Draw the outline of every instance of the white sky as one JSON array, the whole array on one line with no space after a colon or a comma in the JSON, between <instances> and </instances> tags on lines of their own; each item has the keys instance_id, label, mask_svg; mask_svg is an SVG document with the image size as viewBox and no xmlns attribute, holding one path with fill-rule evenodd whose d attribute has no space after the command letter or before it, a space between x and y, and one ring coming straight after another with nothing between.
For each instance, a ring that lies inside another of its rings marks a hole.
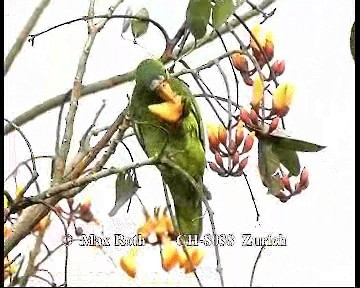
<instances>
[{"instance_id":1,"label":"white sky","mask_svg":"<svg viewBox=\"0 0 360 288\"><path fill-rule=\"evenodd\" d=\"M349 42L350 29L354 19L354 1L325 1L296 0L276 2L277 13L264 24L265 29L272 30L275 36L275 59L286 59L286 72L278 80L293 82L296 87L295 101L286 119L287 128L297 136L329 147L317 154L300 154L300 162L310 170L310 187L300 195L283 204L267 194L257 174L255 150L246 170L249 176L260 213L260 226L255 220L255 211L243 179L221 179L208 170L205 175L205 182L214 195L211 204L214 211L218 233L234 233L237 240L235 247L225 247L220 250L226 286L248 286L252 267L259 248L241 247L241 233L253 233L257 235L282 234L287 237L288 247L266 247L257 267L254 285L265 286L354 286L354 240L355 192L354 181L355 147L354 143L355 67L350 53ZM34 48L27 42L5 78L5 117L12 118L36 104L65 91L71 87L80 54L86 38L86 23L78 23L54 31L36 39ZM157 248L142 251L136 280L129 279L119 268L115 269L102 254L91 249L72 246L70 250L69 285L120 286L154 285L197 286L193 276L184 276L178 268L170 273L162 272ZM121 38L121 20L111 20L98 36L92 49L83 83L87 84L119 74L134 68L145 57L160 55L163 41L155 28L150 26L148 33L138 41L143 48L132 45L130 33L125 35L126 41ZM114 177L89 186L79 198L86 194L92 197L95 215L102 220L106 228L105 234L121 233L132 235L141 221L141 206L135 200L130 214L126 214L126 206L111 220L107 215L114 202ZM78 141L104 99L108 100L106 109L99 119L99 127L111 123L123 106L126 93L131 94L133 84L127 84L88 97L80 102L75 127L74 143ZM148 7L151 16L159 22L173 35L181 23L187 1L124 1L117 13L123 13L130 4L135 11L144 6ZM28 137L36 155L52 154L54 150L55 132L58 110L56 109L25 125L22 130ZM39 0L4 1L5 24L4 49L6 54ZM88 1L65 1L52 1L33 31L37 32L59 23L86 14ZM140 190L139 195L149 210L164 203L160 178L154 167L139 169ZM13 134L5 137L5 176L20 161L29 156L20 136ZM199 276L204 285L219 285L212 246L199 269ZM223 52L219 40L188 57L193 66L205 63ZM216 69L203 74L217 94L225 95L224 85ZM59 253L48 266L58 272L56 281L60 285L62 278L63 253ZM48 184L49 161L42 159L39 163L40 182L45 189ZM111 164L119 166L130 161L120 145ZM206 122L214 122L215 118L204 102L200 102ZM47 240L55 246L62 235L58 227L54 227L53 235ZM96 14L102 14L112 1L97 1ZM109 252L116 261L128 250L112 248ZM241 103L247 103L250 98L250 90L241 90ZM145 154L134 144L135 157L140 160ZM225 38L231 50L238 48L229 37ZM18 180L25 182L28 176L22 169ZM206 219L203 233L210 233L210 226ZM74 144L71 156L78 150ZM86 232L91 232L92 227L84 227ZM247 39L245 32L241 32L243 39ZM10 180L8 187L14 189Z\"/></svg>"}]
</instances>

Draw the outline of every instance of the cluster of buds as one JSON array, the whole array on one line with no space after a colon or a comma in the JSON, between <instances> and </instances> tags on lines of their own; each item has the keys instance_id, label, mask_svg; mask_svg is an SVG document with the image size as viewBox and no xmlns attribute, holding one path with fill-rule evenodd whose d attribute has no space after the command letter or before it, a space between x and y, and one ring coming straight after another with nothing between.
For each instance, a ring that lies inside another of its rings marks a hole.
<instances>
[{"instance_id":1,"label":"cluster of buds","mask_svg":"<svg viewBox=\"0 0 360 288\"><path fill-rule=\"evenodd\" d=\"M270 63L274 57L274 49L273 36L271 32L267 32L263 37L260 25L255 25L251 32L253 37L250 36L250 46L252 54L261 70L268 61L274 76L277 77L283 74L285 70L285 60L275 60L271 65ZM254 68L249 69L249 63L248 56L244 53L235 52L231 55L231 59L234 66L240 73L242 77L245 84L252 86L254 81L251 77L257 70L254 64ZM269 82L271 73L269 71L269 75L268 79Z\"/></svg>"},{"instance_id":2,"label":"cluster of buds","mask_svg":"<svg viewBox=\"0 0 360 288\"><path fill-rule=\"evenodd\" d=\"M174 241L177 237L170 217L167 214L166 207L161 214L160 212L160 208L154 208L154 217L150 216L147 211L144 211L145 218L145 222L142 226L138 228L138 233L146 243L153 245L161 245L161 254L162 268L168 272L178 265L179 267L184 269L185 273L192 272L202 261L204 254L202 250L196 247L185 247L186 251L185 253ZM132 247L129 252L120 259L120 266L130 277L134 278L136 275L136 258L138 254L138 247ZM155 236L155 241L150 240L151 236Z\"/></svg>"},{"instance_id":3,"label":"cluster of buds","mask_svg":"<svg viewBox=\"0 0 360 288\"><path fill-rule=\"evenodd\" d=\"M272 105L272 109L263 109L262 117L259 116L259 108L264 106L264 82L270 82L275 77L277 77L283 74L285 70L285 61L274 60L272 64L269 62L272 61L274 57L274 47L272 34L268 31L263 37L260 25L255 25L252 31L252 37L250 37L250 46L252 54L261 70L268 61L271 69L267 78L263 79L263 75L261 79L259 74L256 78L252 77L257 71L255 66L249 69L248 56L237 52L231 55L232 62L234 66L240 73L245 84L253 87L253 96L251 104L258 117L263 120L272 120L276 117L282 118L288 113L294 91L294 87L289 84L280 84L273 92ZM256 120L255 113L251 111L251 115L255 121ZM268 111L270 111L267 116L264 113Z\"/></svg>"},{"instance_id":4,"label":"cluster of buds","mask_svg":"<svg viewBox=\"0 0 360 288\"><path fill-rule=\"evenodd\" d=\"M232 176L236 177L241 176L248 162L248 156L243 156L250 151L253 146L255 134L255 131L248 133L245 137L243 121L238 121L236 128L234 139L231 136L233 128L231 126L228 130L221 124L217 125L211 124L207 126L207 131L210 149L215 156L215 162L210 162L209 165L211 169L223 177ZM228 164L225 168L223 158L228 158Z\"/></svg>"},{"instance_id":5,"label":"cluster of buds","mask_svg":"<svg viewBox=\"0 0 360 288\"><path fill-rule=\"evenodd\" d=\"M308 187L309 183L309 175L308 171L305 167L301 172L298 183L295 183L294 188L292 186L290 182L290 178L289 175L283 175L280 179L285 190L279 191L279 193L275 195L281 202L287 202L291 197L301 193L304 190Z\"/></svg>"}]
</instances>

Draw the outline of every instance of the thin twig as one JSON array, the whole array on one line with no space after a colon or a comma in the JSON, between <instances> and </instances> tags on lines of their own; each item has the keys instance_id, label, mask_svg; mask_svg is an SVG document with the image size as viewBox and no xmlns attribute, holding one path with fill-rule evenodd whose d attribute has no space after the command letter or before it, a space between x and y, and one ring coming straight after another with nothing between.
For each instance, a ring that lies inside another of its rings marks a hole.
<instances>
[{"instance_id":1,"label":"thin twig","mask_svg":"<svg viewBox=\"0 0 360 288\"><path fill-rule=\"evenodd\" d=\"M259 214L255 199L249 182L246 174L244 173L243 172L244 178L245 180L248 188L251 195L251 196L254 206L256 213L256 221L259 221L260 214Z\"/></svg>"},{"instance_id":2,"label":"thin twig","mask_svg":"<svg viewBox=\"0 0 360 288\"><path fill-rule=\"evenodd\" d=\"M15 59L21 50L23 45L25 42L29 34L30 33L40 17L44 10L48 5L50 1L51 0L42 0L33 12L33 13L17 38L11 49L7 55L5 59L4 68L4 76L6 75Z\"/></svg>"},{"instance_id":3,"label":"thin twig","mask_svg":"<svg viewBox=\"0 0 360 288\"><path fill-rule=\"evenodd\" d=\"M262 253L265 248L265 245L263 245L260 250L255 261L252 271L251 275L250 284L249 286L252 287L253 283L254 276L257 264L260 258Z\"/></svg>"}]
</instances>

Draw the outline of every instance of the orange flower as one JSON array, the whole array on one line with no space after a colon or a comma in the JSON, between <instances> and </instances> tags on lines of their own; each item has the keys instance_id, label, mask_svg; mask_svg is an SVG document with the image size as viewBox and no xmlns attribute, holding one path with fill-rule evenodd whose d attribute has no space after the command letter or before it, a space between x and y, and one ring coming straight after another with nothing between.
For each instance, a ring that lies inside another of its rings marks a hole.
<instances>
[{"instance_id":1,"label":"orange flower","mask_svg":"<svg viewBox=\"0 0 360 288\"><path fill-rule=\"evenodd\" d=\"M245 56L237 52L232 54L231 57L232 62L235 68L242 73L247 73L249 72L248 67L248 62Z\"/></svg>"},{"instance_id":2,"label":"orange flower","mask_svg":"<svg viewBox=\"0 0 360 288\"><path fill-rule=\"evenodd\" d=\"M176 247L169 241L163 245L162 252L162 266L165 271L169 271L173 268L175 267L178 262L178 252L177 247Z\"/></svg>"},{"instance_id":3,"label":"orange flower","mask_svg":"<svg viewBox=\"0 0 360 288\"><path fill-rule=\"evenodd\" d=\"M284 117L287 113L289 111L289 107L292 101L293 96L295 89L293 85L289 84L285 84L283 83L278 86L275 90L273 96L273 112L279 116L280 117Z\"/></svg>"},{"instance_id":4,"label":"orange flower","mask_svg":"<svg viewBox=\"0 0 360 288\"><path fill-rule=\"evenodd\" d=\"M225 127L221 124L219 124L218 127L218 136L219 142L220 142L224 145L226 146L227 142L227 131Z\"/></svg>"},{"instance_id":5,"label":"orange flower","mask_svg":"<svg viewBox=\"0 0 360 288\"><path fill-rule=\"evenodd\" d=\"M207 127L207 131L210 148L210 149L215 151L218 150L220 142L218 136L218 125L214 124L208 124Z\"/></svg>"},{"instance_id":6,"label":"orange flower","mask_svg":"<svg viewBox=\"0 0 360 288\"><path fill-rule=\"evenodd\" d=\"M138 253L138 247L133 247L129 252L127 255L123 256L120 260L120 266L127 274L129 276L133 278L136 276L136 257Z\"/></svg>"},{"instance_id":7,"label":"orange flower","mask_svg":"<svg viewBox=\"0 0 360 288\"><path fill-rule=\"evenodd\" d=\"M186 248L189 254L190 262L185 252L183 251L182 250L180 254L179 252L179 260L180 268L184 268L185 269L185 273L189 273L193 271L192 266L195 268L200 264L205 254L204 251L198 248L192 247L188 247Z\"/></svg>"}]
</instances>

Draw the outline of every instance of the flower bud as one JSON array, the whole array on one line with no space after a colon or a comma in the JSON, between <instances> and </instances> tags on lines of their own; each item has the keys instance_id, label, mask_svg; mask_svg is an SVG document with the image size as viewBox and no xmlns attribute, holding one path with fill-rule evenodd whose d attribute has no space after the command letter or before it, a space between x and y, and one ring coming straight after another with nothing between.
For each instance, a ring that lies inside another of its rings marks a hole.
<instances>
[{"instance_id":1,"label":"flower bud","mask_svg":"<svg viewBox=\"0 0 360 288\"><path fill-rule=\"evenodd\" d=\"M234 53L231 55L231 59L234 66L237 70L243 73L247 73L249 72L248 67L248 62L245 56L240 54L241 53Z\"/></svg>"},{"instance_id":2,"label":"flower bud","mask_svg":"<svg viewBox=\"0 0 360 288\"><path fill-rule=\"evenodd\" d=\"M252 148L254 141L255 132L253 131L249 134L248 134L244 141L244 144L243 149L241 153L242 154L247 153Z\"/></svg>"},{"instance_id":3,"label":"flower bud","mask_svg":"<svg viewBox=\"0 0 360 288\"><path fill-rule=\"evenodd\" d=\"M218 138L221 144L222 143L225 147L227 144L227 131L223 125L221 124L219 124L218 131Z\"/></svg>"},{"instance_id":4,"label":"flower bud","mask_svg":"<svg viewBox=\"0 0 360 288\"><path fill-rule=\"evenodd\" d=\"M277 60L273 63L272 68L273 71L275 76L277 77L283 74L285 69L285 61L283 60L281 61Z\"/></svg>"},{"instance_id":5,"label":"flower bud","mask_svg":"<svg viewBox=\"0 0 360 288\"><path fill-rule=\"evenodd\" d=\"M233 156L232 159L232 164L234 168L239 162L239 155L240 155L238 151L236 151Z\"/></svg>"},{"instance_id":6,"label":"flower bud","mask_svg":"<svg viewBox=\"0 0 360 288\"><path fill-rule=\"evenodd\" d=\"M282 177L281 176L281 180L284 187L290 192L292 192L292 189L290 184L289 177L290 176L286 175Z\"/></svg>"},{"instance_id":7,"label":"flower bud","mask_svg":"<svg viewBox=\"0 0 360 288\"><path fill-rule=\"evenodd\" d=\"M243 123L242 121L239 121L237 125L236 131L235 142L237 146L238 147L242 142L244 138Z\"/></svg>"},{"instance_id":8,"label":"flower bud","mask_svg":"<svg viewBox=\"0 0 360 288\"><path fill-rule=\"evenodd\" d=\"M252 123L256 126L258 126L258 121L259 123L258 118L258 116L254 109L251 109L250 112L250 119Z\"/></svg>"},{"instance_id":9,"label":"flower bud","mask_svg":"<svg viewBox=\"0 0 360 288\"><path fill-rule=\"evenodd\" d=\"M234 140L231 139L229 144L228 151L228 152L230 156L233 155L234 155L235 151L236 153L237 147L237 146Z\"/></svg>"},{"instance_id":10,"label":"flower bud","mask_svg":"<svg viewBox=\"0 0 360 288\"><path fill-rule=\"evenodd\" d=\"M223 160L220 154L218 154L220 153L216 151L215 154L215 159L217 164L222 168L224 168L223 164Z\"/></svg>"},{"instance_id":11,"label":"flower bud","mask_svg":"<svg viewBox=\"0 0 360 288\"><path fill-rule=\"evenodd\" d=\"M220 143L218 137L218 126L213 124L208 124L207 127L207 131L210 148L213 152L218 150L219 149L219 145Z\"/></svg>"},{"instance_id":12,"label":"flower bud","mask_svg":"<svg viewBox=\"0 0 360 288\"><path fill-rule=\"evenodd\" d=\"M240 118L245 124L250 125L251 123L250 116L248 112L244 109L241 109L240 114Z\"/></svg>"},{"instance_id":13,"label":"flower bud","mask_svg":"<svg viewBox=\"0 0 360 288\"><path fill-rule=\"evenodd\" d=\"M241 170L242 171L246 166L248 162L248 156L243 159L242 160L239 164L239 170Z\"/></svg>"},{"instance_id":14,"label":"flower bud","mask_svg":"<svg viewBox=\"0 0 360 288\"><path fill-rule=\"evenodd\" d=\"M268 133L270 134L272 132L277 128L279 123L280 119L279 117L275 117L272 121L269 127Z\"/></svg>"},{"instance_id":15,"label":"flower bud","mask_svg":"<svg viewBox=\"0 0 360 288\"><path fill-rule=\"evenodd\" d=\"M76 226L75 232L76 236L79 236L83 234L83 228L79 226L77 228Z\"/></svg>"},{"instance_id":16,"label":"flower bud","mask_svg":"<svg viewBox=\"0 0 360 288\"><path fill-rule=\"evenodd\" d=\"M91 205L91 201L90 199L86 199L80 206L80 214L85 214L89 212L90 210Z\"/></svg>"}]
</instances>

